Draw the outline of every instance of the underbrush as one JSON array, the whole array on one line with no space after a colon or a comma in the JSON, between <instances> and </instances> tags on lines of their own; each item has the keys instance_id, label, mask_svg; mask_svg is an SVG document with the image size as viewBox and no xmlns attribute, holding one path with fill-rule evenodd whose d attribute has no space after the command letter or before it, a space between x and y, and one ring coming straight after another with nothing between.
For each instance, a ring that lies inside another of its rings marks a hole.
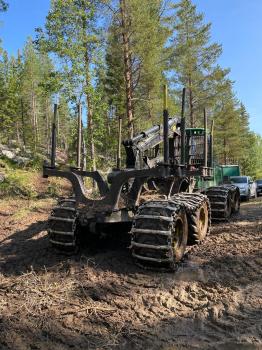
<instances>
[{"instance_id":1,"label":"underbrush","mask_svg":"<svg viewBox=\"0 0 262 350\"><path fill-rule=\"evenodd\" d=\"M4 176L4 180L0 184L0 198L10 197L14 197L32 199L54 197L59 197L69 195L71 187L67 181L63 179L55 178L43 179L39 170L32 168L22 168L16 167L10 161L6 160L0 159L0 171Z\"/></svg>"},{"instance_id":2,"label":"underbrush","mask_svg":"<svg viewBox=\"0 0 262 350\"><path fill-rule=\"evenodd\" d=\"M37 192L34 185L34 179L35 173L22 170L12 170L8 172L7 173L5 179L0 185L1 192L1 196L18 196L30 198L34 198L37 196Z\"/></svg>"}]
</instances>

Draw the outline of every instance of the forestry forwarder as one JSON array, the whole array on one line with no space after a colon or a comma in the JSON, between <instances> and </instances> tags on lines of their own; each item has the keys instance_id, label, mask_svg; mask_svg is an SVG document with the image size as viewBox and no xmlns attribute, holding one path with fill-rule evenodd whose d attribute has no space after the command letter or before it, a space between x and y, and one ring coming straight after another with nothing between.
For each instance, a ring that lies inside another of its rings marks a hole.
<instances>
[{"instance_id":1,"label":"forestry forwarder","mask_svg":"<svg viewBox=\"0 0 262 350\"><path fill-rule=\"evenodd\" d=\"M65 178L71 182L75 197L60 200L57 206L53 208L48 221L49 240L52 246L63 251L75 252L79 245L81 234L98 234L109 230L113 232L119 227L125 232L131 232L131 250L133 258L141 266L174 270L178 262L182 259L188 244L201 243L209 232L211 220L227 220L231 214L239 210L239 191L237 187L225 184L217 185L214 177L213 160L213 126L209 135L207 131L207 117L204 111L204 128L190 129L185 128L184 106L185 102L185 88L183 92L181 119L169 118L167 108L167 90L165 86L163 125L156 125L131 139L123 141L126 153L126 165L125 169L120 169L121 146L121 118L119 123L118 158L118 167L108 175L107 181L103 179L98 171L90 172L75 168L64 170L57 169L55 165L56 143L56 135L55 116L52 133L52 152L50 165L45 164L43 168L43 177L53 176ZM91 178L96 182L101 198L97 199L91 199L87 197L84 182L85 176ZM78 165L80 165L81 142L78 142ZM79 111L79 140L81 140L81 115ZM163 158L161 155L163 145Z\"/></svg>"}]
</instances>

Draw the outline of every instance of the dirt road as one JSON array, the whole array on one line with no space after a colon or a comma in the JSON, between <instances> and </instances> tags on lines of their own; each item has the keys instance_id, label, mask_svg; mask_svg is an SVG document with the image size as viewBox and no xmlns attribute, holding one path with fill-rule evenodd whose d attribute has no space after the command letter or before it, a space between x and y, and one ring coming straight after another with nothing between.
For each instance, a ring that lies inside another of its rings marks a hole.
<instances>
[{"instance_id":1,"label":"dirt road","mask_svg":"<svg viewBox=\"0 0 262 350\"><path fill-rule=\"evenodd\" d=\"M49 200L38 203L0 201L0 349L128 349L163 349L168 350L183 349L195 349L240 350L262 349L262 279L261 275L262 259L261 255L262 239L262 199L243 204L240 214L229 223L214 226L206 242L194 251L180 266L175 274L148 272L134 266L125 243L111 242L110 246L83 248L81 254L71 259L55 253L49 248L45 230L48 211L52 204Z\"/></svg>"}]
</instances>

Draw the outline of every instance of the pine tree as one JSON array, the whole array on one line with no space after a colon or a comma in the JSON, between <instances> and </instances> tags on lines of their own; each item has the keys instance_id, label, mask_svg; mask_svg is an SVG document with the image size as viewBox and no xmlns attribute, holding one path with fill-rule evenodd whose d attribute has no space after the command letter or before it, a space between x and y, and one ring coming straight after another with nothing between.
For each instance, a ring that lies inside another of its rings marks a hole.
<instances>
[{"instance_id":1,"label":"pine tree","mask_svg":"<svg viewBox=\"0 0 262 350\"><path fill-rule=\"evenodd\" d=\"M116 112L122 114L123 107L125 108L128 127L128 132L129 138L133 134L135 126L135 121L139 119L139 130L147 124L149 119L152 124L156 114L160 113L162 103L160 102L162 91L161 87L164 80L164 62L163 57L165 41L167 40L168 33L167 29L163 26L161 10L163 2L158 0L150 1L144 1L142 7L140 1L136 0L119 1L119 12L115 11L109 33L106 61L107 63L107 87L110 96L109 100Z\"/></svg>"},{"instance_id":2,"label":"pine tree","mask_svg":"<svg viewBox=\"0 0 262 350\"><path fill-rule=\"evenodd\" d=\"M40 137L40 105L39 101L40 93L40 79L41 65L38 54L36 52L31 38L30 37L25 46L23 53L24 62L23 79L22 84L23 94L24 108L26 109L26 113L30 119L30 124L32 127L32 138L29 142L33 144L33 151L37 153L37 149L41 142Z\"/></svg>"},{"instance_id":3,"label":"pine tree","mask_svg":"<svg viewBox=\"0 0 262 350\"><path fill-rule=\"evenodd\" d=\"M192 4L192 0L181 0L179 3L173 6L175 13L169 24L173 30L173 34L172 45L169 49L170 60L169 58L170 69L172 69L172 82L180 91L185 86L188 91L190 122L191 127L195 127L198 123L197 115L201 116L204 107L213 107L217 93L217 87L225 78L228 73L228 69L223 69L218 66L216 62L222 51L221 45L214 43L210 44L210 34L211 24L204 24L204 15L196 12L196 6Z\"/></svg>"},{"instance_id":4,"label":"pine tree","mask_svg":"<svg viewBox=\"0 0 262 350\"><path fill-rule=\"evenodd\" d=\"M53 0L51 3L51 8L47 17L45 32L38 30L39 36L38 41L47 51L55 53L63 62L63 71L67 86L71 97L75 96L76 101L80 99L83 94L85 97L85 102L87 109L87 117L90 141L92 170L96 170L96 161L94 131L94 122L93 118L94 110L94 90L92 82L92 65L95 52L99 42L96 17L97 16L99 1L75 0Z\"/></svg>"}]
</instances>

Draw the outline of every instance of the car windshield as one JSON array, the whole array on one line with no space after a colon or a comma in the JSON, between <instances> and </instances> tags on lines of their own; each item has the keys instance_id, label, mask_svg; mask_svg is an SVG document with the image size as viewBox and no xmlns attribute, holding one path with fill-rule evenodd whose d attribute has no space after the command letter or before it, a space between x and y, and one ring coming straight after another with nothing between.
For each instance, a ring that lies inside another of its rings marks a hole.
<instances>
[{"instance_id":1,"label":"car windshield","mask_svg":"<svg viewBox=\"0 0 262 350\"><path fill-rule=\"evenodd\" d=\"M262 184L262 180L257 180L257 182L256 180L257 184Z\"/></svg>"},{"instance_id":2,"label":"car windshield","mask_svg":"<svg viewBox=\"0 0 262 350\"><path fill-rule=\"evenodd\" d=\"M230 179L232 183L246 183L248 182L248 178L246 177L233 177Z\"/></svg>"}]
</instances>

